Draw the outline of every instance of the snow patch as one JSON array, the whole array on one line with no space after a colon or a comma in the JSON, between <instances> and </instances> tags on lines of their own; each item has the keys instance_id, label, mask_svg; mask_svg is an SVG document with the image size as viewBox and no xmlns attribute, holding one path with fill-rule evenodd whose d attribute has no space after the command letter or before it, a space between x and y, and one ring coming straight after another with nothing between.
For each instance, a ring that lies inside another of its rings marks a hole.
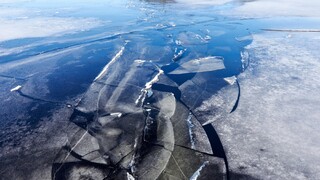
<instances>
[{"instance_id":1,"label":"snow patch","mask_svg":"<svg viewBox=\"0 0 320 180\"><path fill-rule=\"evenodd\" d=\"M237 7L233 10L232 10L231 14L238 16L252 17L254 18L263 17L286 16L296 16L319 17L320 15L320 1L316 0L300 1L302 0L260 0L256 1L249 1L245 2L242 6ZM228 12L228 15L230 15L230 12Z\"/></svg>"},{"instance_id":2,"label":"snow patch","mask_svg":"<svg viewBox=\"0 0 320 180\"><path fill-rule=\"evenodd\" d=\"M77 31L84 31L98 26L101 24L98 20L91 18L81 18L83 19L75 18L48 17L40 17L17 19L8 19L0 17L0 42L3 41L26 38L30 38L45 37L57 35L62 35L68 33L73 33Z\"/></svg>"},{"instance_id":3,"label":"snow patch","mask_svg":"<svg viewBox=\"0 0 320 180\"><path fill-rule=\"evenodd\" d=\"M212 121L226 151L230 170L236 173L246 174L258 179L318 179L320 175L320 168L319 164L320 158L320 124L319 120L320 114L320 81L319 77L320 67L319 41L314 39L315 34L303 33L296 34L290 38L285 37L286 33L265 32L265 33L253 36L253 43L246 48L250 55L250 64L246 70L237 77L241 87L241 100L236 111L231 114L223 113L220 121ZM232 89L230 85L220 91L218 96L212 98L201 107L203 112L213 109L211 104L216 104L219 100L225 103ZM221 113L224 109L223 103L218 106L217 111ZM214 112L210 117L220 113Z\"/></svg>"}]
</instances>

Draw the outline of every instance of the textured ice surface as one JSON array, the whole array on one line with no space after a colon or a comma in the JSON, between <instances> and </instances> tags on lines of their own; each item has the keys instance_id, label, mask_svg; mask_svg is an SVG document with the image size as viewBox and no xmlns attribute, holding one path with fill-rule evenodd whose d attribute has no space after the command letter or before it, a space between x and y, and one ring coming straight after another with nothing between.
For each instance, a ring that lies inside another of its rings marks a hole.
<instances>
[{"instance_id":1,"label":"textured ice surface","mask_svg":"<svg viewBox=\"0 0 320 180\"><path fill-rule=\"evenodd\" d=\"M223 119L216 115L211 118L216 119L213 123L221 139L227 154L230 171L240 174L246 174L259 179L319 179L320 148L319 133L319 115L320 101L319 96L320 82L318 77L320 72L319 45L317 38L320 34L292 34L291 38L286 38L286 33L265 33L254 36L253 44L249 45L247 49L250 55L250 64L247 70L239 76L241 91L240 103L237 110L230 114L224 113ZM224 89L201 106L198 110L217 108L219 113L228 102L232 87ZM215 105L210 107L207 103ZM218 101L224 101L219 105Z\"/></svg>"},{"instance_id":2,"label":"textured ice surface","mask_svg":"<svg viewBox=\"0 0 320 180\"><path fill-rule=\"evenodd\" d=\"M71 121L84 129L78 132L69 143L59 153L53 167L54 179L59 179L68 174L67 179L73 178L74 171L84 174L90 170L87 177L104 176L110 178L114 177L122 179L123 175L122 170L139 179L147 179L164 178L168 175L163 172L179 170L185 177L191 177L189 170L195 169L197 164L181 164L181 160L186 158L201 163L206 162L215 169L206 169L201 176L206 177L210 174L217 178L223 178L225 174L225 165L223 159L214 156L205 133L200 124L184 105L176 101L172 93L159 92L155 90L150 94L145 90L154 83L163 82L159 78L162 73L159 68L149 61L135 61L123 67L123 56L118 56L119 60L112 63L99 79L93 82L71 116ZM111 170L115 167L122 171L120 172ZM142 100L136 104L137 97ZM86 166L79 168L85 162ZM175 166L171 166L173 159ZM118 67L124 68L121 71Z\"/></svg>"},{"instance_id":3,"label":"textured ice surface","mask_svg":"<svg viewBox=\"0 0 320 180\"><path fill-rule=\"evenodd\" d=\"M62 35L66 33L72 33L82 31L86 31L102 24L97 19L91 18L82 18L60 17L56 17L57 13L45 13L39 8L32 8L23 6L18 9L20 1L11 1L5 2L1 1L0 4L0 42L4 41L27 38L46 37L53 36Z\"/></svg>"}]
</instances>

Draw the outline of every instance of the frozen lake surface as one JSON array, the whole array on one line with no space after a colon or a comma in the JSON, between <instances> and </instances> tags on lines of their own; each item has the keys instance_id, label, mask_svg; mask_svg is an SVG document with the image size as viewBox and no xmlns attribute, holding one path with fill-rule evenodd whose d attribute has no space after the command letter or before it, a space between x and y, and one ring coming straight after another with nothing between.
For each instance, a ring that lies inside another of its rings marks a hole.
<instances>
[{"instance_id":1,"label":"frozen lake surface","mask_svg":"<svg viewBox=\"0 0 320 180\"><path fill-rule=\"evenodd\" d=\"M318 11L320 3L316 1L244 1L240 0L196 1L183 0L151 1L126 0L101 2L69 1L48 2L41 0L18 0L14 1L0 1L0 89L0 179L206 179L319 179L320 175L320 79L320 15Z\"/></svg>"}]
</instances>

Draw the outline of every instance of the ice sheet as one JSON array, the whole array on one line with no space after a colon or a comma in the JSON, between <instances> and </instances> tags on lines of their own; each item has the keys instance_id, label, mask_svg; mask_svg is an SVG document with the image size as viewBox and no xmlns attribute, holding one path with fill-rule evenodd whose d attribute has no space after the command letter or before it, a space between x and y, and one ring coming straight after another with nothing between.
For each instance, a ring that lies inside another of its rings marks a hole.
<instances>
[{"instance_id":1,"label":"ice sheet","mask_svg":"<svg viewBox=\"0 0 320 180\"><path fill-rule=\"evenodd\" d=\"M286 38L285 33L265 33L254 36L253 44L249 45L247 49L250 55L250 64L247 70L239 76L239 80L241 87L241 93L240 102L237 110L230 114L226 114L222 120L214 121L213 124L221 138L222 142L227 153L230 171L236 174L245 174L257 179L318 179L319 175L320 148L319 133L319 115L320 101L319 96L320 82L318 76L320 69L319 52L315 49L319 48L319 43L314 37L320 34L294 34L291 38ZM232 91L231 87L222 90L221 94L214 95L208 102L217 105L217 99L221 99L226 102L229 95ZM204 109L212 109L204 103L201 107ZM240 177L235 175L231 178L236 179Z\"/></svg>"},{"instance_id":2,"label":"ice sheet","mask_svg":"<svg viewBox=\"0 0 320 180\"><path fill-rule=\"evenodd\" d=\"M260 22L271 22L275 19L259 21L244 19L246 13L236 10L250 4L264 1L237 2L217 1L177 2L171 1L138 1L87 2L83 1L50 3L46 1L13 2L1 6L0 21L5 32L12 31L12 37L0 43L0 70L1 94L0 175L6 179L51 179L53 174L55 179L103 178L128 179L189 179L193 177L200 179L226 179L226 164L230 165L230 179L251 178L290 179L294 177L315 179L318 175L318 155L317 92L319 82L317 78L319 50L317 27L310 28L272 27ZM251 42L251 32L269 31L269 33L254 36L256 42L245 50L244 46ZM242 13L240 17L229 17L234 6L236 13ZM228 17L217 15L221 10L228 12ZM305 38L297 33L315 33ZM216 130L222 138L223 150ZM11 28L26 29L23 33L17 30ZM279 4L270 0L272 6ZM299 15L303 10L292 13ZM18 6L14 10L8 6ZM282 19L276 19L283 25ZM310 6L306 3L302 7ZM30 29L37 33L32 34Z\"/></svg>"}]
</instances>

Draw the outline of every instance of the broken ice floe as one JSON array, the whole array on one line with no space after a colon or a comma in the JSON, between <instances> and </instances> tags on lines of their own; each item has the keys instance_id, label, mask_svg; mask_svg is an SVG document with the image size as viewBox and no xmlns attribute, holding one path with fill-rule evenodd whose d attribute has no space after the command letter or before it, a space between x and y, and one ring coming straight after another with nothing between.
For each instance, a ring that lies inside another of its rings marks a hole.
<instances>
[{"instance_id":1,"label":"broken ice floe","mask_svg":"<svg viewBox=\"0 0 320 180\"><path fill-rule=\"evenodd\" d=\"M88 147L92 153L86 155L82 153L85 141L83 136L74 136L76 145L68 149L64 153L60 154L62 160L55 162L56 165L72 167L70 163L79 164L84 160L88 161L88 164L95 162L106 168L102 170L95 168L97 172L104 174L112 173L108 176L120 177L125 176L129 179L128 172L133 178L144 179L167 176L162 172L167 171L185 171L191 167L195 172L200 162L209 161L213 163L212 166L217 166L214 171L207 169L204 177L208 174L223 175L225 171L223 159L213 156L209 141L201 125L184 105L177 102L173 94L154 90L150 96L147 91L151 89L153 84L161 82L160 75L164 73L160 68L148 61L142 62L133 61L128 70L119 72L113 71L109 71L104 74L99 81L92 84L81 101L76 107L70 120L88 131L87 137L91 137L94 146ZM186 166L180 163L174 156L178 156L192 158L199 163ZM68 169L62 168L57 168L53 171L60 177L62 173L72 173ZM110 168L116 166L126 172L124 176L122 172L110 172ZM184 176L189 178L193 175L188 172L182 172ZM177 164L178 163L179 168L171 166L172 160ZM120 82L112 78L121 76ZM139 106L136 103L135 97L139 97ZM206 154L205 157L197 155L200 153ZM117 66L117 61L109 67ZM152 77L149 77L150 74L156 74ZM82 172L81 168L76 171ZM172 155L177 152L179 155ZM144 87L140 86L144 83Z\"/></svg>"},{"instance_id":2,"label":"broken ice floe","mask_svg":"<svg viewBox=\"0 0 320 180\"><path fill-rule=\"evenodd\" d=\"M166 168L158 179L191 179L192 177L196 177L199 179L226 179L226 174L225 176L226 170L222 159L207 155L198 153L194 151L184 148L176 146ZM195 174L195 172L199 171L199 167L202 167L201 172Z\"/></svg>"},{"instance_id":3,"label":"broken ice floe","mask_svg":"<svg viewBox=\"0 0 320 180\"><path fill-rule=\"evenodd\" d=\"M209 97L203 101L202 101L201 105L197 107L194 111L194 112L201 121L202 125L205 125L211 123L215 121L223 121L228 118L227 117L234 107L236 103L239 96L239 88L237 84L233 83L234 84L230 85L224 87L215 94L213 95L209 95ZM227 78L227 81L236 82L236 78L234 77L229 77L231 78ZM223 80L226 81L226 79Z\"/></svg>"},{"instance_id":4,"label":"broken ice floe","mask_svg":"<svg viewBox=\"0 0 320 180\"><path fill-rule=\"evenodd\" d=\"M213 154L208 137L207 137L206 133L201 125L197 120L184 105L176 101L176 105L175 109L174 114L171 119L173 124L175 137L175 144L178 146L187 147L190 149L209 154Z\"/></svg>"},{"instance_id":5,"label":"broken ice floe","mask_svg":"<svg viewBox=\"0 0 320 180\"><path fill-rule=\"evenodd\" d=\"M50 41L40 38L35 40L48 43L45 47L41 44L11 58L17 62L2 66L1 72L11 69L9 74L24 77L35 72L41 72L23 84L23 93L28 92L39 93L38 87L47 89L41 91L41 95L57 95L70 89L84 89L75 93L76 97L66 95L61 98L69 103L65 110L74 112L70 118L72 127L63 129L63 133L68 132L71 136L61 150L57 153L57 145L53 143L55 149L52 154L58 155L51 167L56 179L79 179L83 178L94 179L133 179L153 179L159 177L165 179L190 179L206 160L210 162L202 169L198 179L206 179L214 177L218 179L224 179L226 172L224 160L215 156L206 133L200 122L193 112L194 108L193 104L203 102L209 94L215 92L220 88L220 84L227 85L223 77L218 80L212 77L211 69L202 71L191 69L193 74L181 83L173 80L162 81L168 74L164 73L160 75L161 64L168 64L174 55L178 65L180 59L182 64L193 59L217 53L220 47L214 48L215 44L211 44L210 38L220 36L213 29L219 29L219 25L213 25L206 22L207 17L198 18L193 16L194 12L187 13L186 18L176 18L169 13L174 20L168 18L168 22L176 22L177 26L162 22L156 22L157 18L147 15L152 24L138 22L120 32L117 27L128 23L125 18L124 22L114 22L112 26L107 26L108 32L101 35L96 35L102 28L88 33L66 36L56 41ZM154 24L161 23L170 28L158 30L154 30ZM123 44L122 39L129 39L132 43L124 47L118 47ZM78 68L60 71L65 64ZM133 59L151 59L159 65L159 70L151 61L137 60ZM184 32L186 26L196 33ZM112 43L107 45L103 42L107 39L112 39ZM199 29L207 29L205 33L197 34ZM46 121L51 121L51 114L47 113ZM65 83L74 83L74 86L65 87ZM88 34L94 34L95 38L86 38ZM210 77L210 83L207 78L198 74L205 74ZM162 34L173 34L169 39ZM62 91L55 91L59 87L64 87ZM57 136L66 136L60 135L60 131L55 131ZM226 42L217 39L217 44ZM209 35L208 27L214 33ZM76 103L69 98L77 98ZM178 46L176 53L171 51ZM138 97L140 103L134 104ZM61 117L70 116L62 113ZM179 40L175 45L173 39ZM90 60L86 65L83 61ZM38 169L31 174L37 174ZM181 21L186 22L182 27ZM217 83L218 89L213 88ZM114 32L115 36L108 36ZM58 85L54 82L60 83L62 78L62 83ZM58 139L60 143L66 141ZM44 168L51 165L44 164ZM40 179L38 178L23 178L27 179ZM146 91L143 95L140 90ZM74 134L75 129L80 131ZM89 79L83 81L77 79ZM156 91L155 86L160 87ZM12 163L14 167L18 163ZM221 32L226 33L224 28ZM105 59L110 60L108 64ZM59 10L62 16L63 11ZM190 27L190 18L192 23ZM112 46L117 48L108 48Z\"/></svg>"},{"instance_id":6,"label":"broken ice floe","mask_svg":"<svg viewBox=\"0 0 320 180\"><path fill-rule=\"evenodd\" d=\"M156 108L151 105L154 103L149 103L150 109L144 112L143 102L138 108L132 100L140 94L141 90L138 86L144 81L149 79L148 74L158 71L158 74L147 82L145 82L145 90L150 89L153 83L157 82L159 77L163 72L151 63L147 62L141 65L141 63L133 62L128 71L118 72L106 72L98 82L94 82L87 92L82 101L77 107L71 120L80 126L86 128L90 134L97 142L98 146L98 150L103 158L109 166L118 164L122 168L127 169L133 168L135 176L149 178L155 176L159 176L169 160L174 143L172 126L169 120L170 116L167 110L160 110L166 106L161 106ZM113 82L113 73L123 76L121 82ZM87 108L89 104L83 103L97 99L97 103L95 107ZM155 168L146 170L146 167L150 165L150 162L153 162ZM111 82L119 84L115 87L112 86ZM162 160L152 160L154 156ZM109 83L103 84L101 81L102 79ZM142 99L147 101L146 93ZM131 88L134 83L138 87ZM149 149L145 152L140 148ZM164 146L165 149L158 147L159 145ZM109 66L117 66L115 63ZM139 156L143 156L143 159L139 159ZM149 175L144 175L146 171ZM113 112L118 109L117 113ZM91 97L96 95L96 98ZM91 117L90 113L94 114Z\"/></svg>"},{"instance_id":7,"label":"broken ice floe","mask_svg":"<svg viewBox=\"0 0 320 180\"><path fill-rule=\"evenodd\" d=\"M182 64L178 68L168 74L180 74L191 73L204 72L208 72L223 69L225 68L222 57L213 56L209 56L204 58L196 59L191 60Z\"/></svg>"}]
</instances>

